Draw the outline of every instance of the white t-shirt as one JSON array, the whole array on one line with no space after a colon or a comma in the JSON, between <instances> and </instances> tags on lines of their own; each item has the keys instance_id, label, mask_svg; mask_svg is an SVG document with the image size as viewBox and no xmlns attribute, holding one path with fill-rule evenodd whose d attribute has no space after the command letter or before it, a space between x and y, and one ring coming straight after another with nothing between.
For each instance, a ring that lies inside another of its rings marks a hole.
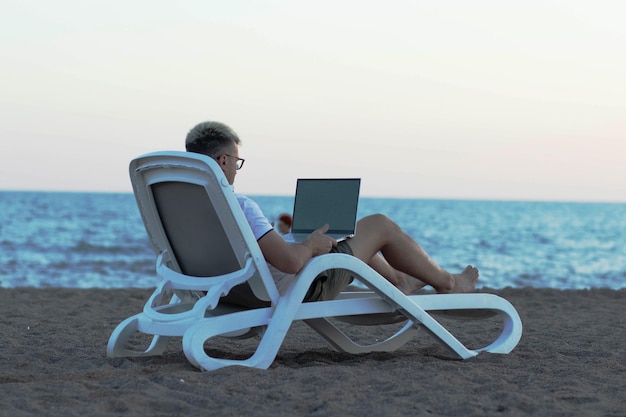
<instances>
[{"instance_id":1,"label":"white t-shirt","mask_svg":"<svg viewBox=\"0 0 626 417\"><path fill-rule=\"evenodd\" d=\"M264 215L258 204L249 198L243 195L235 193L237 199L246 219L251 227L254 236L257 241L274 228ZM267 263L270 271L280 293L282 295L293 280L295 275L282 272L268 262Z\"/></svg>"}]
</instances>

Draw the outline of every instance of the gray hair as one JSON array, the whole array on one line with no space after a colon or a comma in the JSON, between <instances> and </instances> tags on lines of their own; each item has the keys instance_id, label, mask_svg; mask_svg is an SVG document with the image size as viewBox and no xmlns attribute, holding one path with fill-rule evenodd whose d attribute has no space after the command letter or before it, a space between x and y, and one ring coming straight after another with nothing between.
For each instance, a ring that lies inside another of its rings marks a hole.
<instances>
[{"instance_id":1,"label":"gray hair","mask_svg":"<svg viewBox=\"0 0 626 417\"><path fill-rule=\"evenodd\" d=\"M190 130L186 138L185 145L187 151L204 154L216 159L224 149L234 145L239 145L241 142L236 133L229 127L222 123L214 121L207 121L198 124Z\"/></svg>"}]
</instances>

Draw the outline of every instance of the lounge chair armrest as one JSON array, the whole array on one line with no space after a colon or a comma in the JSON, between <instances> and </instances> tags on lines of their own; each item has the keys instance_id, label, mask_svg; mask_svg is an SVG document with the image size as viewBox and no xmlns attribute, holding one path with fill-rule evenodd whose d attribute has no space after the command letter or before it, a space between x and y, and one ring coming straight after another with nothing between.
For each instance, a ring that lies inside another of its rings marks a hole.
<instances>
[{"instance_id":1,"label":"lounge chair armrest","mask_svg":"<svg viewBox=\"0 0 626 417\"><path fill-rule=\"evenodd\" d=\"M243 269L232 273L211 277L189 277L171 269L164 262L164 252L157 258L157 273L162 278L161 282L144 306L144 314L157 320L172 320L171 314L160 313L157 308L161 304L164 297L178 289L188 291L206 291L206 295L200 298L189 311L177 314L177 320L204 317L204 310L216 308L221 297L229 293L232 288L245 282L253 276L254 272L252 259L248 258Z\"/></svg>"},{"instance_id":2,"label":"lounge chair armrest","mask_svg":"<svg viewBox=\"0 0 626 417\"><path fill-rule=\"evenodd\" d=\"M254 273L253 261L251 257L247 259L244 268L228 274L208 277L194 277L185 275L169 268L164 261L164 257L165 253L161 253L157 260L157 274L165 280L171 282L174 289L180 289L202 291L210 291L211 288L218 286L228 288L226 293L233 287L246 281L252 277Z\"/></svg>"}]
</instances>

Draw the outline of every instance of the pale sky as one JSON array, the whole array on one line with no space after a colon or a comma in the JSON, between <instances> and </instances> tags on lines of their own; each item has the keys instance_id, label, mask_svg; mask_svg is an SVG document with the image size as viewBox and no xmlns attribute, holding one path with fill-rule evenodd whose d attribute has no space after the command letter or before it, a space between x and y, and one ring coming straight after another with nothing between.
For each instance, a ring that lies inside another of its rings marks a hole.
<instances>
[{"instance_id":1,"label":"pale sky","mask_svg":"<svg viewBox=\"0 0 626 417\"><path fill-rule=\"evenodd\" d=\"M223 121L237 131L243 142L240 153L247 161L237 177L236 190L245 194L292 195L297 177L362 177L362 195L386 197L587 201L626 201L626 3L620 0L460 1L208 1L110 0L104 3L81 0L0 0L0 190L131 191L127 168L132 157L158 150L184 150L184 135L198 122L210 119Z\"/></svg>"}]
</instances>

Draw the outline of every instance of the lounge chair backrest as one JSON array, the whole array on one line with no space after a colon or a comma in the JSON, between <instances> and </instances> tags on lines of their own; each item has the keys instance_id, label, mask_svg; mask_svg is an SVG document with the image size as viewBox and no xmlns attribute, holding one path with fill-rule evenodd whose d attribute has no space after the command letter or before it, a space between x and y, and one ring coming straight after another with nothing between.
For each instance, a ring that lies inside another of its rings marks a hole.
<instances>
[{"instance_id":1,"label":"lounge chair backrest","mask_svg":"<svg viewBox=\"0 0 626 417\"><path fill-rule=\"evenodd\" d=\"M137 203L152 246L157 255L166 254L169 268L191 277L205 277L222 276L243 269L251 257L256 271L248 282L254 293L260 300L273 300L277 295L277 291L259 247L240 208L235 195L222 171L214 160L204 155L184 152L169 151L149 154L138 157L131 162L129 170Z\"/></svg>"}]
</instances>

